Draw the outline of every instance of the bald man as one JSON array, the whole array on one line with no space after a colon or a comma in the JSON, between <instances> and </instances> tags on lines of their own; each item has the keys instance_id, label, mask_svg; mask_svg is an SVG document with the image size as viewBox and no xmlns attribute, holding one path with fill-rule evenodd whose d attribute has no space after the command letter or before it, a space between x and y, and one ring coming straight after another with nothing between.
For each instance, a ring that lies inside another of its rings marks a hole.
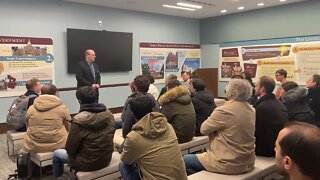
<instances>
[{"instance_id":1,"label":"bald man","mask_svg":"<svg viewBox=\"0 0 320 180\"><path fill-rule=\"evenodd\" d=\"M98 90L100 87L101 82L100 79L101 79L97 64L95 62L96 56L94 50L90 49L89 49L84 52L85 57L85 60L79 62L76 74L77 84L77 88L85 86L89 86L97 90L97 99L96 101L98 102L99 91Z\"/></svg>"},{"instance_id":2,"label":"bald man","mask_svg":"<svg viewBox=\"0 0 320 180\"><path fill-rule=\"evenodd\" d=\"M276 163L277 171L281 174L287 176L292 180L320 180L320 173L319 169L320 165L320 129L317 127L306 123L300 122L293 122L286 125L284 129L280 131L277 139L275 145L276 159Z\"/></svg>"}]
</instances>

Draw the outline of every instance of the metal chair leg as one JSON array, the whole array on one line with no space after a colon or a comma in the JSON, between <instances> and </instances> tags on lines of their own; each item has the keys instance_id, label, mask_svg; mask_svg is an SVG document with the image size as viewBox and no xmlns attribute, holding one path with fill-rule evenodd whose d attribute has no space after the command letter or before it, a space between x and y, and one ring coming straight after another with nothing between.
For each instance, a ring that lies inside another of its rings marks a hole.
<instances>
[{"instance_id":1,"label":"metal chair leg","mask_svg":"<svg viewBox=\"0 0 320 180\"><path fill-rule=\"evenodd\" d=\"M40 179L42 176L42 162L40 160Z\"/></svg>"},{"instance_id":2,"label":"metal chair leg","mask_svg":"<svg viewBox=\"0 0 320 180\"><path fill-rule=\"evenodd\" d=\"M9 148L9 144L8 135L7 138L7 151L9 157L10 155Z\"/></svg>"}]
</instances>

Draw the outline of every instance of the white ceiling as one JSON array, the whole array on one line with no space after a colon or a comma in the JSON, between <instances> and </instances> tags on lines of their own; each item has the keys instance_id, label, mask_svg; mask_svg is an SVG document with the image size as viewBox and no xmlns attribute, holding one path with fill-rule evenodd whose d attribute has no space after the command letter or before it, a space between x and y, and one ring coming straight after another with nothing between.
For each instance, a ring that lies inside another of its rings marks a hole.
<instances>
[{"instance_id":1,"label":"white ceiling","mask_svg":"<svg viewBox=\"0 0 320 180\"><path fill-rule=\"evenodd\" d=\"M210 17L217 16L234 13L247 11L257 9L288 4L302 1L306 0L287 0L284 2L280 2L280 0L63 0L66 1L80 3L98 6L109 7L136 11L153 13L192 18L200 19ZM177 2L184 2L197 5L202 5L203 7L202 9L194 11L187 11L162 7L163 4L176 5ZM238 10L237 8L244 5L245 9L243 10ZM265 5L261 7L257 6L258 3L264 3ZM229 12L222 14L220 11L224 9Z\"/></svg>"}]
</instances>

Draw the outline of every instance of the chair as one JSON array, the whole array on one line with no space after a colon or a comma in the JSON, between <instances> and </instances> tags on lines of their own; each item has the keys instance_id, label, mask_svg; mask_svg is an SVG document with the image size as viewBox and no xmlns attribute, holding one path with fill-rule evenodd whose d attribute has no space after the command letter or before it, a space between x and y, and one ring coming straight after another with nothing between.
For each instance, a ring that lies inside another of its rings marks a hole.
<instances>
[{"instance_id":1,"label":"chair","mask_svg":"<svg viewBox=\"0 0 320 180\"><path fill-rule=\"evenodd\" d=\"M119 163L121 160L121 155L117 152L113 152L111 161L108 166L102 169L96 171L84 172L77 172L76 177L77 175L78 180L100 180L113 179L121 177L121 175L119 169Z\"/></svg>"},{"instance_id":2,"label":"chair","mask_svg":"<svg viewBox=\"0 0 320 180\"><path fill-rule=\"evenodd\" d=\"M43 153L30 153L30 160L36 164L40 167L40 177L42 177L42 167L49 166L47 165L52 165L53 152L47 152Z\"/></svg>"},{"instance_id":3,"label":"chair","mask_svg":"<svg viewBox=\"0 0 320 180\"><path fill-rule=\"evenodd\" d=\"M15 148L20 145L21 147L25 134L27 133L25 132L20 132L13 130L9 131L7 131L7 150L8 156L13 155L17 155L16 149L17 150L19 150ZM10 153L10 143L11 145L12 153Z\"/></svg>"},{"instance_id":4,"label":"chair","mask_svg":"<svg viewBox=\"0 0 320 180\"><path fill-rule=\"evenodd\" d=\"M188 177L189 180L200 180L198 179L205 180L217 179L230 180L255 180L262 179L268 176L276 171L275 159L274 158L260 157L256 157L254 168L254 169L246 173L238 175L227 175L223 174L213 173L206 171L202 171L194 174Z\"/></svg>"}]
</instances>

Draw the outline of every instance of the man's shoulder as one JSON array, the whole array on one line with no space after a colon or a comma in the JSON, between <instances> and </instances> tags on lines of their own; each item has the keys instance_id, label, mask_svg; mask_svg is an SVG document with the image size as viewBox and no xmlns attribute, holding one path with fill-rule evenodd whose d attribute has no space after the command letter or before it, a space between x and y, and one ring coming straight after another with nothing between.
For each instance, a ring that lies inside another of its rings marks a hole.
<instances>
[{"instance_id":1,"label":"man's shoulder","mask_svg":"<svg viewBox=\"0 0 320 180\"><path fill-rule=\"evenodd\" d=\"M82 66L87 64L87 61L85 60L80 60L78 63L78 65Z\"/></svg>"},{"instance_id":2,"label":"man's shoulder","mask_svg":"<svg viewBox=\"0 0 320 180\"><path fill-rule=\"evenodd\" d=\"M34 92L36 91L31 90L27 90L27 92L23 95L27 96L34 95L39 96L38 93Z\"/></svg>"},{"instance_id":3,"label":"man's shoulder","mask_svg":"<svg viewBox=\"0 0 320 180\"><path fill-rule=\"evenodd\" d=\"M58 100L62 103L58 106L56 107L60 110L59 111L70 114L68 106L63 103L61 99Z\"/></svg>"},{"instance_id":4,"label":"man's shoulder","mask_svg":"<svg viewBox=\"0 0 320 180\"><path fill-rule=\"evenodd\" d=\"M286 110L286 109L283 103L278 100L274 99L269 99L265 100L261 102L256 106L256 110L265 112L272 113L280 111L282 111Z\"/></svg>"},{"instance_id":5,"label":"man's shoulder","mask_svg":"<svg viewBox=\"0 0 320 180\"><path fill-rule=\"evenodd\" d=\"M143 138L143 137L139 135L136 131L132 131L128 133L126 139L128 141L132 142L133 145L138 145L139 143L140 141L141 143L141 138Z\"/></svg>"},{"instance_id":6,"label":"man's shoulder","mask_svg":"<svg viewBox=\"0 0 320 180\"><path fill-rule=\"evenodd\" d=\"M261 101L260 100L259 104L257 104L256 108L264 108L269 106L273 106L273 105L278 103L276 99L265 99Z\"/></svg>"}]
</instances>

